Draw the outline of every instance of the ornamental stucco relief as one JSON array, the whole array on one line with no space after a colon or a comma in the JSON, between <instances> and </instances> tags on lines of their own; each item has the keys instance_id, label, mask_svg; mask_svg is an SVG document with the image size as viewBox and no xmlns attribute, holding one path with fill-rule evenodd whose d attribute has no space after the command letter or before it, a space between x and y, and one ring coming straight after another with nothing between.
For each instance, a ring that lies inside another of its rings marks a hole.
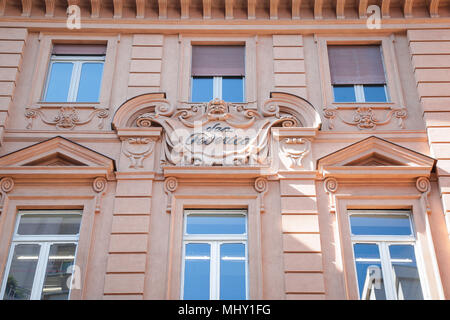
<instances>
[{"instance_id":1,"label":"ornamental stucco relief","mask_svg":"<svg viewBox=\"0 0 450 320\"><path fill-rule=\"evenodd\" d=\"M85 119L81 119L79 112L74 106L64 106L59 108L57 113L52 119L48 109L39 107L27 108L24 115L28 122L26 128L31 129L33 125L33 119L40 118L43 123L54 126L58 129L65 130L71 130L78 126L86 125L94 119L94 117L97 117L99 121L97 125L98 129L103 129L105 124L106 119L110 117L109 109L105 108L95 108Z\"/></svg>"},{"instance_id":2,"label":"ornamental stucco relief","mask_svg":"<svg viewBox=\"0 0 450 320\"><path fill-rule=\"evenodd\" d=\"M162 126L164 130L163 141L162 164L175 165L268 165L270 161L270 129L275 126L288 127L302 126L300 121L291 114L283 111L275 104L267 104L261 110L249 109L243 104L232 104L217 99L207 103L186 105L180 110L162 113L156 109L151 112L147 112L138 116L134 125L141 128L155 126Z\"/></svg>"}]
</instances>

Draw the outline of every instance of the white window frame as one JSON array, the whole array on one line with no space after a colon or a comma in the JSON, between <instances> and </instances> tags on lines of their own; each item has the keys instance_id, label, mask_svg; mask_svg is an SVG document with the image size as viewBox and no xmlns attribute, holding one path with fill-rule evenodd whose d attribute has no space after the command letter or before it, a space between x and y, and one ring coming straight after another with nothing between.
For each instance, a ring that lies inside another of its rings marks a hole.
<instances>
[{"instance_id":1,"label":"white window frame","mask_svg":"<svg viewBox=\"0 0 450 320\"><path fill-rule=\"evenodd\" d=\"M78 248L79 233L75 235L20 235L17 233L20 222L23 215L32 214L58 215L67 214L79 214L82 218L82 214L80 210L54 210L45 211L41 210L37 211L27 210L18 213L13 237L11 244L1 289L0 292L0 299L4 299L4 295L6 290L7 280L9 274L16 245L25 244L31 245L35 244L40 246L40 249L31 292L30 296L30 300L40 300L45 279L46 271L51 245L56 244L76 244L74 263L75 266ZM71 287L69 287L69 292L68 299L70 299Z\"/></svg>"},{"instance_id":2,"label":"white window frame","mask_svg":"<svg viewBox=\"0 0 450 320\"><path fill-rule=\"evenodd\" d=\"M385 83L384 86L384 90L386 98L386 101L380 102L374 102L366 101L364 91L364 84L354 84L356 85L352 85L354 90L355 96L355 102L344 102L346 101L341 102L337 102L335 101L334 90L335 85L331 86L333 87L333 97L334 103L389 103L390 99L388 93L387 85Z\"/></svg>"},{"instance_id":3,"label":"white window frame","mask_svg":"<svg viewBox=\"0 0 450 320\"><path fill-rule=\"evenodd\" d=\"M59 101L62 102L76 102L78 91L79 85L81 78L82 65L85 63L97 63L102 62L104 70L105 55L97 56L82 56L84 55L76 56L77 55L72 56L52 55L48 68L46 81L45 88L42 99L43 102L47 102L46 98L52 67L55 62L68 62L73 63L73 67L70 82L68 93L66 101ZM103 81L103 71L102 73L101 81ZM101 82L98 89L101 90ZM100 101L90 101L94 103ZM98 100L100 100L100 91L99 96Z\"/></svg>"},{"instance_id":4,"label":"white window frame","mask_svg":"<svg viewBox=\"0 0 450 320\"><path fill-rule=\"evenodd\" d=\"M359 282L357 277L356 264L356 260L354 252L354 244L374 244L378 245L380 256L380 261L386 297L387 300L396 300L398 299L395 287L395 278L391 268L391 262L397 259L391 259L389 251L389 246L393 244L396 245L412 245L414 248L414 252L416 260L417 269L419 276L422 293L424 299L428 299L428 292L425 279L424 268L415 234L415 230L412 218L412 214L410 210L349 210L348 221L351 233L350 217L353 215L392 215L390 216L400 215L408 217L412 233L411 235L357 235L351 234L353 261L353 266L356 277L356 283L358 287L358 296L360 300L361 298L359 295ZM359 258L359 261L363 261L364 259Z\"/></svg>"},{"instance_id":5,"label":"white window frame","mask_svg":"<svg viewBox=\"0 0 450 320\"><path fill-rule=\"evenodd\" d=\"M216 99L223 100L222 96L223 88L222 83L223 77L228 77L226 76L212 76L213 78L213 100ZM246 101L245 92L245 76L231 76L234 77L238 77L242 78L242 91L243 101L226 101L229 102L243 103ZM194 87L193 82L194 82L194 78L198 78L207 77L209 76L192 76L191 79L191 99L189 100L192 100ZM197 101L192 101L195 102Z\"/></svg>"},{"instance_id":6,"label":"white window frame","mask_svg":"<svg viewBox=\"0 0 450 320\"><path fill-rule=\"evenodd\" d=\"M200 243L209 244L211 249L210 254L210 300L220 300L220 245L225 243L228 244L244 244L245 248L245 285L246 289L245 300L249 299L248 254L248 218L247 211L243 210L185 210L184 214L183 231L182 267L180 299L184 299L184 281L185 277L186 245L192 243ZM232 214L243 215L245 218L245 233L241 234L187 234L187 216L192 215L216 215Z\"/></svg>"}]
</instances>

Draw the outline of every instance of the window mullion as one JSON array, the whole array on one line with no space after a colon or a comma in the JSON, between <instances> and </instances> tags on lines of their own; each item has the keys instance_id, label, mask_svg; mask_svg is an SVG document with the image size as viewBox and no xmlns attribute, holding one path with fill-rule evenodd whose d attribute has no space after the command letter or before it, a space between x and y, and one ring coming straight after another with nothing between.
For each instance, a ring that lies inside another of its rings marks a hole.
<instances>
[{"instance_id":1,"label":"window mullion","mask_svg":"<svg viewBox=\"0 0 450 320\"><path fill-rule=\"evenodd\" d=\"M214 77L213 78L213 99L222 99L222 77L216 76Z\"/></svg>"},{"instance_id":2,"label":"window mullion","mask_svg":"<svg viewBox=\"0 0 450 320\"><path fill-rule=\"evenodd\" d=\"M395 287L395 283L392 271L390 260L389 247L387 242L379 242L380 250L380 254L384 280L386 295L387 300L395 300L397 299Z\"/></svg>"},{"instance_id":3,"label":"window mullion","mask_svg":"<svg viewBox=\"0 0 450 320\"><path fill-rule=\"evenodd\" d=\"M213 300L218 300L219 298L217 294L218 283L217 262L217 248L218 242L214 241L215 242L210 242L210 246L211 250L210 255L210 299Z\"/></svg>"},{"instance_id":4,"label":"window mullion","mask_svg":"<svg viewBox=\"0 0 450 320\"><path fill-rule=\"evenodd\" d=\"M43 285L45 278L46 273L46 269L48 261L49 252L51 243L39 243L40 247L40 251L38 260L38 264L37 264L35 277L33 282L32 291L30 296L30 300L40 300Z\"/></svg>"},{"instance_id":5,"label":"window mullion","mask_svg":"<svg viewBox=\"0 0 450 320\"><path fill-rule=\"evenodd\" d=\"M354 85L355 93L356 102L365 102L365 97L364 92L363 85Z\"/></svg>"},{"instance_id":6,"label":"window mullion","mask_svg":"<svg viewBox=\"0 0 450 320\"><path fill-rule=\"evenodd\" d=\"M69 91L67 101L70 102L75 102L77 97L78 90L81 74L82 61L73 61L74 65L71 78L70 83Z\"/></svg>"}]
</instances>

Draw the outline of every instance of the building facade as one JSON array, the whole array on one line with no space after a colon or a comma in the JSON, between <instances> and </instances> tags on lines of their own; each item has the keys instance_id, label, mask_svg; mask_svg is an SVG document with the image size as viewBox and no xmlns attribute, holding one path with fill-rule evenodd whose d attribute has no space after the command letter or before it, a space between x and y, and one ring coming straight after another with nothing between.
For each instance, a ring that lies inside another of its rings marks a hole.
<instances>
[{"instance_id":1,"label":"building facade","mask_svg":"<svg viewBox=\"0 0 450 320\"><path fill-rule=\"evenodd\" d=\"M446 0L372 0L233 0L0 0L0 294L3 299L446 299L450 298L450 2Z\"/></svg>"}]
</instances>

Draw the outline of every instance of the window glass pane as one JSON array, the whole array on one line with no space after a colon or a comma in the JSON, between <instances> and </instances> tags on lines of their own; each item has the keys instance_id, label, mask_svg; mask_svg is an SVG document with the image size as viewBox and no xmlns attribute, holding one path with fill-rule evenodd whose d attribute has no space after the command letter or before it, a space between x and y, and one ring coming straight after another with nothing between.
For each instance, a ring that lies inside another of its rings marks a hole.
<instances>
[{"instance_id":1,"label":"window glass pane","mask_svg":"<svg viewBox=\"0 0 450 320\"><path fill-rule=\"evenodd\" d=\"M218 214L214 215L200 214L188 214L187 217L187 223L186 230L188 234L246 234L246 215L230 214Z\"/></svg>"},{"instance_id":2,"label":"window glass pane","mask_svg":"<svg viewBox=\"0 0 450 320\"><path fill-rule=\"evenodd\" d=\"M334 85L333 87L334 97L334 101L337 102L356 102L355 90L353 85Z\"/></svg>"},{"instance_id":3,"label":"window glass pane","mask_svg":"<svg viewBox=\"0 0 450 320\"><path fill-rule=\"evenodd\" d=\"M389 250L394 278L395 289L399 300L422 300L423 296L415 258L414 247L411 245L390 245Z\"/></svg>"},{"instance_id":4,"label":"window glass pane","mask_svg":"<svg viewBox=\"0 0 450 320\"><path fill-rule=\"evenodd\" d=\"M41 300L67 300L69 296L69 288L71 279L68 278L71 277L73 271L71 267L74 263L76 246L75 244L52 244L50 248L48 260L46 269L44 285L42 291Z\"/></svg>"},{"instance_id":5,"label":"window glass pane","mask_svg":"<svg viewBox=\"0 0 450 320\"><path fill-rule=\"evenodd\" d=\"M354 214L350 216L351 229L352 235L412 235L412 230L410 222L409 216L405 215L394 215L372 214Z\"/></svg>"},{"instance_id":6,"label":"window glass pane","mask_svg":"<svg viewBox=\"0 0 450 320\"><path fill-rule=\"evenodd\" d=\"M190 300L206 300L210 299L210 244L206 243L190 243L185 245L185 259L184 282L184 290L183 299Z\"/></svg>"},{"instance_id":7,"label":"window glass pane","mask_svg":"<svg viewBox=\"0 0 450 320\"><path fill-rule=\"evenodd\" d=\"M365 100L367 102L386 102L387 100L385 89L385 85L363 85Z\"/></svg>"},{"instance_id":8,"label":"window glass pane","mask_svg":"<svg viewBox=\"0 0 450 320\"><path fill-rule=\"evenodd\" d=\"M40 249L40 245L36 244L19 244L14 247L13 257L7 280L6 288L3 299L6 300L26 300L30 299L31 292L35 275L36 268L38 261Z\"/></svg>"},{"instance_id":9,"label":"window glass pane","mask_svg":"<svg viewBox=\"0 0 450 320\"><path fill-rule=\"evenodd\" d=\"M194 102L208 102L212 100L213 100L213 77L193 77L192 82L192 94L191 101Z\"/></svg>"},{"instance_id":10,"label":"window glass pane","mask_svg":"<svg viewBox=\"0 0 450 320\"><path fill-rule=\"evenodd\" d=\"M241 243L226 243L220 245L220 299L227 300L242 300L246 299L246 289L245 266L246 263L245 258L245 245Z\"/></svg>"},{"instance_id":11,"label":"window glass pane","mask_svg":"<svg viewBox=\"0 0 450 320\"><path fill-rule=\"evenodd\" d=\"M100 88L102 79L103 67L103 63L83 63L82 66L80 80L78 88L78 92L76 102L97 102L99 99Z\"/></svg>"},{"instance_id":12,"label":"window glass pane","mask_svg":"<svg viewBox=\"0 0 450 320\"><path fill-rule=\"evenodd\" d=\"M20 219L17 234L22 235L75 235L79 233L81 218L81 214L63 214L59 215L55 214L23 214Z\"/></svg>"},{"instance_id":13,"label":"window glass pane","mask_svg":"<svg viewBox=\"0 0 450 320\"><path fill-rule=\"evenodd\" d=\"M354 250L356 269L360 298L363 300L386 300L382 270L378 244L368 244L358 243L353 246Z\"/></svg>"},{"instance_id":14,"label":"window glass pane","mask_svg":"<svg viewBox=\"0 0 450 320\"><path fill-rule=\"evenodd\" d=\"M51 65L45 98L43 99L47 102L67 102L73 67L73 63L69 62L55 62L51 64Z\"/></svg>"},{"instance_id":15,"label":"window glass pane","mask_svg":"<svg viewBox=\"0 0 450 320\"><path fill-rule=\"evenodd\" d=\"M243 81L244 83L243 77L223 77L222 80L222 100L226 101L227 102L243 102L244 100L243 89Z\"/></svg>"}]
</instances>

